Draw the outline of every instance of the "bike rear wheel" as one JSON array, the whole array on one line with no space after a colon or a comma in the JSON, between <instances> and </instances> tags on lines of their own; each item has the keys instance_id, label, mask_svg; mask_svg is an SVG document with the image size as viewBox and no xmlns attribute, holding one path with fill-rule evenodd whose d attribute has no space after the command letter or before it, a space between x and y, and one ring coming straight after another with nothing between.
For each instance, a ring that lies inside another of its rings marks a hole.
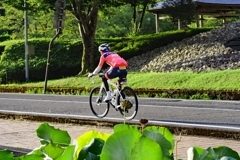
<instances>
[{"instance_id":1,"label":"bike rear wheel","mask_svg":"<svg viewBox=\"0 0 240 160\"><path fill-rule=\"evenodd\" d=\"M131 108L130 109L126 109L125 107L125 118L126 120L130 120L134 118L136 115L138 111L138 100L136 95L134 91L129 87L124 87L121 91L121 93L123 98L123 100L119 94L118 101L118 105L121 105L121 102L123 106L123 101L127 102L127 103L131 104ZM124 109L122 106L119 110L122 115L124 116Z\"/></svg>"},{"instance_id":2,"label":"bike rear wheel","mask_svg":"<svg viewBox=\"0 0 240 160\"><path fill-rule=\"evenodd\" d=\"M93 88L90 94L89 103L90 103L90 107L94 115L100 118L101 118L105 117L108 113L109 109L109 103L107 103L103 101L107 94L106 93L105 89L103 88L100 94L100 88L102 87L98 86Z\"/></svg>"}]
</instances>

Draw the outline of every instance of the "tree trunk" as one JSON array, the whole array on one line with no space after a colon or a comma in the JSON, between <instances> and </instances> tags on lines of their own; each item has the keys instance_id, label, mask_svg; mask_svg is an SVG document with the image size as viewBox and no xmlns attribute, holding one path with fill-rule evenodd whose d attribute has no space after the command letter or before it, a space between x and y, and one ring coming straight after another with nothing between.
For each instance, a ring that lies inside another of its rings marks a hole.
<instances>
[{"instance_id":1,"label":"tree trunk","mask_svg":"<svg viewBox=\"0 0 240 160\"><path fill-rule=\"evenodd\" d=\"M139 36L141 29L143 20L146 8L149 0L145 0L144 7L141 15L141 19L140 19L138 27L136 31L138 34Z\"/></svg>"},{"instance_id":2,"label":"tree trunk","mask_svg":"<svg viewBox=\"0 0 240 160\"><path fill-rule=\"evenodd\" d=\"M137 24L136 11L136 0L134 0L133 7L133 23L134 27L133 25L134 31L135 34L137 30Z\"/></svg>"},{"instance_id":3,"label":"tree trunk","mask_svg":"<svg viewBox=\"0 0 240 160\"><path fill-rule=\"evenodd\" d=\"M173 21L172 19L172 31L173 31L175 23L174 19Z\"/></svg>"},{"instance_id":4,"label":"tree trunk","mask_svg":"<svg viewBox=\"0 0 240 160\"><path fill-rule=\"evenodd\" d=\"M83 46L83 51L81 67L81 72L78 74L84 74L88 72L88 71L93 69L94 68L93 57L94 40L94 38L95 34L93 33L86 34L81 31L81 34ZM79 26L79 30L83 30L81 26L81 23Z\"/></svg>"},{"instance_id":5,"label":"tree trunk","mask_svg":"<svg viewBox=\"0 0 240 160\"><path fill-rule=\"evenodd\" d=\"M94 51L93 53L94 45L94 40L96 28L97 22L98 13L98 9L95 9L95 10L91 17L88 21L79 21L78 23L83 45L83 53L82 57L81 70L79 74L84 74L90 71L93 71L94 67Z\"/></svg>"}]
</instances>

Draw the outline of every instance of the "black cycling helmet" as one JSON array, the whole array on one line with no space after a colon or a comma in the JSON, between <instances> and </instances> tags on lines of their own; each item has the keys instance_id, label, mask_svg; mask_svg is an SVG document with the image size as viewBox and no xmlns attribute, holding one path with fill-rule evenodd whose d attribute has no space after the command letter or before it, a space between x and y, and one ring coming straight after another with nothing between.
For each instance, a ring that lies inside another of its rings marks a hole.
<instances>
[{"instance_id":1,"label":"black cycling helmet","mask_svg":"<svg viewBox=\"0 0 240 160\"><path fill-rule=\"evenodd\" d=\"M110 48L108 44L101 44L99 47L99 52L104 52L102 51L110 50Z\"/></svg>"}]
</instances>

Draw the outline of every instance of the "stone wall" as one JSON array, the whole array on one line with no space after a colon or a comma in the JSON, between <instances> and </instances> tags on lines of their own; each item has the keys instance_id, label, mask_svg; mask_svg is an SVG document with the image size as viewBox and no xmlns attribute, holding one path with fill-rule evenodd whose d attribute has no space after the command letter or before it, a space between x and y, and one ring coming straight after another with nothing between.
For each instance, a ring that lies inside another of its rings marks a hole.
<instances>
[{"instance_id":1,"label":"stone wall","mask_svg":"<svg viewBox=\"0 0 240 160\"><path fill-rule=\"evenodd\" d=\"M181 41L173 43L163 47L157 48L144 54L139 55L132 58L127 61L129 65L128 69L129 71L146 72L162 72L183 71L194 72L211 71L231 69L236 69L240 67L240 51L235 50L229 47L226 47L225 44L231 40L240 38L240 21L227 24L219 28L216 28L212 30L207 32L201 33L192 37L184 39Z\"/></svg>"}]
</instances>

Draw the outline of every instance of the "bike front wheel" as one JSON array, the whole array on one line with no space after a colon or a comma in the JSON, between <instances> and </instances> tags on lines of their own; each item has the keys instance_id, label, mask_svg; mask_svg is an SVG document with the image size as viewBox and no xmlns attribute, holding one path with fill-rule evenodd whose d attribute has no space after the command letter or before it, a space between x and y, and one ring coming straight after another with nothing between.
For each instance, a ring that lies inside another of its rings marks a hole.
<instances>
[{"instance_id":1,"label":"bike front wheel","mask_svg":"<svg viewBox=\"0 0 240 160\"><path fill-rule=\"evenodd\" d=\"M101 87L99 86L93 88L90 94L89 103L90 103L90 107L94 115L100 118L102 118L106 116L109 110L109 103L107 103L103 101L107 94L106 93L105 89L103 87L101 92Z\"/></svg>"},{"instance_id":2,"label":"bike front wheel","mask_svg":"<svg viewBox=\"0 0 240 160\"><path fill-rule=\"evenodd\" d=\"M119 94L118 101L118 105L121 105L121 108L119 109L121 114L124 116L124 105L127 105L125 109L125 118L126 120L130 120L134 118L136 115L138 111L138 100L136 95L134 91L129 87L124 87L121 91L122 98Z\"/></svg>"}]
</instances>

